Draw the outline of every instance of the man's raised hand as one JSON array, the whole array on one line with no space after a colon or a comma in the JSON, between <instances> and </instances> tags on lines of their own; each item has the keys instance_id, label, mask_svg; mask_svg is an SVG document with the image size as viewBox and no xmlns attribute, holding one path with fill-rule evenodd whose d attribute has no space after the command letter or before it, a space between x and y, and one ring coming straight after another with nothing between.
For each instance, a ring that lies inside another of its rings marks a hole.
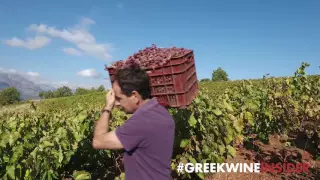
<instances>
[{"instance_id":1,"label":"man's raised hand","mask_svg":"<svg viewBox=\"0 0 320 180\"><path fill-rule=\"evenodd\" d=\"M106 108L110 110L114 107L115 101L115 94L112 88L107 94L106 97Z\"/></svg>"}]
</instances>

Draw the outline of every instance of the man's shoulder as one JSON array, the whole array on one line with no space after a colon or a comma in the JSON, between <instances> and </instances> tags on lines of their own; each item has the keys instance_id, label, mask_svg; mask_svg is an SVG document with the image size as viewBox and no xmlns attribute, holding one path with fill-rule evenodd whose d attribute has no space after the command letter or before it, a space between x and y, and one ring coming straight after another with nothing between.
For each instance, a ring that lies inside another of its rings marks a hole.
<instances>
[{"instance_id":1,"label":"man's shoulder","mask_svg":"<svg viewBox=\"0 0 320 180\"><path fill-rule=\"evenodd\" d=\"M147 102L146 106L140 107L142 108L138 111L142 114L150 114L148 115L158 113L168 114L166 115L170 114L168 110L160 104L158 102L156 98L153 98Z\"/></svg>"},{"instance_id":2,"label":"man's shoulder","mask_svg":"<svg viewBox=\"0 0 320 180\"><path fill-rule=\"evenodd\" d=\"M146 106L142 107L138 111L138 112L133 115L136 117L141 118L149 122L150 122L150 119L161 120L159 119L168 120L171 122L173 121L173 118L169 111L164 107L160 104L158 102L156 98L152 98L149 102L147 102Z\"/></svg>"}]
</instances>

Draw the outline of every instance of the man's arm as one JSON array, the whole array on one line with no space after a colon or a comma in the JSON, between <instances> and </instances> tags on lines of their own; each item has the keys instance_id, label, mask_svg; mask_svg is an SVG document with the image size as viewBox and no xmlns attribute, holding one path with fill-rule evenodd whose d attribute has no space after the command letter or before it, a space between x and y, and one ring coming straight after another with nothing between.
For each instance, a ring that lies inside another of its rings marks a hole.
<instances>
[{"instance_id":1,"label":"man's arm","mask_svg":"<svg viewBox=\"0 0 320 180\"><path fill-rule=\"evenodd\" d=\"M106 107L106 109L110 112L103 112L100 118L96 123L94 131L94 135L92 143L93 148L98 149L120 149L124 147L122 145L115 133L115 131L108 132L109 130L109 125L110 113L113 107L114 101L114 93L112 90L108 92L107 97L107 103L109 103Z\"/></svg>"}]
</instances>

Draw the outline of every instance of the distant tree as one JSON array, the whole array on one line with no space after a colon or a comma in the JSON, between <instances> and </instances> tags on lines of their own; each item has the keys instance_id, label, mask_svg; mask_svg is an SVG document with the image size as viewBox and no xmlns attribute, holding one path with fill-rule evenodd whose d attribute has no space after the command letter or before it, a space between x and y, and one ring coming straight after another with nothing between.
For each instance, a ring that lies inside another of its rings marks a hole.
<instances>
[{"instance_id":1,"label":"distant tree","mask_svg":"<svg viewBox=\"0 0 320 180\"><path fill-rule=\"evenodd\" d=\"M201 79L200 82L206 82L211 80L208 78L203 78L205 79Z\"/></svg>"},{"instance_id":2,"label":"distant tree","mask_svg":"<svg viewBox=\"0 0 320 180\"><path fill-rule=\"evenodd\" d=\"M230 80L228 79L228 75L221 67L217 68L219 69L213 70L212 77L212 81L226 81Z\"/></svg>"},{"instance_id":3,"label":"distant tree","mask_svg":"<svg viewBox=\"0 0 320 180\"><path fill-rule=\"evenodd\" d=\"M41 91L43 92L39 92L39 96L41 99L45 99L45 93L47 92Z\"/></svg>"},{"instance_id":4,"label":"distant tree","mask_svg":"<svg viewBox=\"0 0 320 180\"><path fill-rule=\"evenodd\" d=\"M54 97L66 97L71 96L73 95L72 90L72 89L66 86L65 86L58 88L54 93Z\"/></svg>"},{"instance_id":5,"label":"distant tree","mask_svg":"<svg viewBox=\"0 0 320 180\"><path fill-rule=\"evenodd\" d=\"M56 97L54 96L54 92L50 90L49 91L45 91L47 92L43 91L39 93L39 97L42 99L47 99Z\"/></svg>"},{"instance_id":6,"label":"distant tree","mask_svg":"<svg viewBox=\"0 0 320 180\"><path fill-rule=\"evenodd\" d=\"M76 95L81 95L89 93L89 90L88 90L84 88L80 88L80 87L76 89L75 94Z\"/></svg>"},{"instance_id":7,"label":"distant tree","mask_svg":"<svg viewBox=\"0 0 320 180\"><path fill-rule=\"evenodd\" d=\"M9 87L5 89L4 88L1 92L0 90L0 104L3 105L14 104L12 103L19 102L20 100L20 92L14 87Z\"/></svg>"},{"instance_id":8,"label":"distant tree","mask_svg":"<svg viewBox=\"0 0 320 180\"><path fill-rule=\"evenodd\" d=\"M44 93L44 97L45 99L54 98L54 92L50 90Z\"/></svg>"},{"instance_id":9,"label":"distant tree","mask_svg":"<svg viewBox=\"0 0 320 180\"><path fill-rule=\"evenodd\" d=\"M97 92L96 91L96 90L93 86L89 91L91 93Z\"/></svg>"},{"instance_id":10,"label":"distant tree","mask_svg":"<svg viewBox=\"0 0 320 180\"><path fill-rule=\"evenodd\" d=\"M105 89L103 85L100 85L97 89L98 92L102 92L106 90Z\"/></svg>"}]
</instances>

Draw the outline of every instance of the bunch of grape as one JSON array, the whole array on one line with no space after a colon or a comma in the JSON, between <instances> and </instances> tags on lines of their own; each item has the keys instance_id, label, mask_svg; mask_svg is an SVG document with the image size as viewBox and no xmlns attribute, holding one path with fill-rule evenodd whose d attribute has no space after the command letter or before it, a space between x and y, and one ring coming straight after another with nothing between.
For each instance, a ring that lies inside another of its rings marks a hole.
<instances>
[{"instance_id":1,"label":"bunch of grape","mask_svg":"<svg viewBox=\"0 0 320 180\"><path fill-rule=\"evenodd\" d=\"M118 68L123 66L124 64L125 63L121 60L120 60L118 61L117 61L111 64L111 67L115 68L119 69Z\"/></svg>"},{"instance_id":2,"label":"bunch of grape","mask_svg":"<svg viewBox=\"0 0 320 180\"><path fill-rule=\"evenodd\" d=\"M159 48L154 44L150 47L148 47L128 57L124 62L122 61L118 61L112 64L112 67L119 69L136 65L144 69L154 69L158 67L160 67L168 63L168 61L172 58L179 57L184 55L187 53L191 52L191 50L188 50L184 48L178 48L174 47L170 48Z\"/></svg>"}]
</instances>

